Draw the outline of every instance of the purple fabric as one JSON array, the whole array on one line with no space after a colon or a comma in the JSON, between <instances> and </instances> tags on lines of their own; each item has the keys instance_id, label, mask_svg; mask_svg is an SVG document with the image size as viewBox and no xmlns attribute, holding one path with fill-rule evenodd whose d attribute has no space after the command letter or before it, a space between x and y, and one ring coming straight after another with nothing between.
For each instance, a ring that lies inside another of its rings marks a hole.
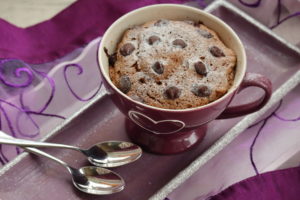
<instances>
[{"instance_id":1,"label":"purple fabric","mask_svg":"<svg viewBox=\"0 0 300 200\"><path fill-rule=\"evenodd\" d=\"M48 62L61 57L78 47L86 44L93 39L103 34L107 27L123 14L136 8L152 4L163 3L181 3L185 0L127 0L125 4L123 0L79 0L51 19L36 25L24 29L15 26L1 19L0 20L0 48L0 58L16 58L32 64L36 64Z\"/></svg>"},{"instance_id":2,"label":"purple fabric","mask_svg":"<svg viewBox=\"0 0 300 200\"><path fill-rule=\"evenodd\" d=\"M111 23L127 12L136 8L152 4L161 3L183 3L185 0L113 0L79 0L63 11L51 19L41 23L24 29L15 26L5 21L0 19L0 53L0 58L16 58L32 64L43 64L35 66L28 66L29 69L39 69L35 73L41 76L40 79L45 79L46 75L45 68L46 65L56 66L52 63L46 63L61 58L77 48L87 44L96 37L101 36ZM273 199L280 200L293 200L299 199L300 193L300 167L262 174L242 181L230 187L219 194L211 198L211 200L253 200ZM26 114L49 116L55 116L51 112L60 114L61 107L70 107L71 102L79 103L71 98L76 97L76 100L87 101L94 97L101 87L96 77L91 87L92 95L87 95L89 91L85 91L84 97L80 97L76 94L83 91L82 86L75 75L70 82L66 75L67 69L72 73L72 68L76 67L80 70L77 76L81 74L84 66L90 74L86 75L87 79L91 79L91 74L97 75L97 71L91 71L97 68L97 64L92 64L89 58L89 62L83 62L82 67L76 64L72 63L64 67L60 66L61 70L51 77L56 81L56 96L54 96L54 89L47 89L46 86L41 89L48 90L45 94L39 91L26 100L34 104L43 102L34 95L39 95L46 98L46 102L42 109L32 108L30 110L21 104L22 111ZM2 113L0 121L0 129L5 130L15 129L18 131L11 131L12 135L22 137L20 136L36 137L38 132L32 134L26 135L15 125L15 121L9 122L14 113L3 101L0 107L0 114ZM279 0L270 4L272 0L267 0L262 2L260 9L267 9L273 12L260 12L251 8L251 13L268 26L274 26L277 18L281 16L276 14L276 2L280 2ZM7 146L0 146L0 163L4 164L16 155L7 155L2 152L14 153L11 149L6 150ZM288 13L298 12L299 4L291 1L285 1L285 7ZM0 90L5 99L16 95L10 92L14 90L7 84L9 86L1 88L1 84ZM71 109L73 111L64 111L63 113L67 118L73 112L85 104L78 104L78 106ZM32 129L38 129L39 127L31 117L25 119L32 123ZM17 82L22 89L27 83ZM4 84L6 80L1 75L0 79ZM28 83L35 83L33 79L28 79ZM49 127L41 132L46 132L53 128ZM75 89L71 86L71 82L76 83ZM21 129L26 126L24 118ZM46 113L42 113L48 106L49 103L49 108ZM47 100L48 93L50 93L50 100ZM66 79L60 78L62 73ZM62 100L68 106L62 105ZM204 1L198 0L199 5ZM7 124L3 123L6 118ZM55 97L51 104L52 97ZM50 122L54 126L57 124ZM24 132L29 132L26 128ZM20 149L16 149L17 154ZM18 68L15 72L19 73ZM37 121L42 124L41 120ZM14 135L15 132L19 134Z\"/></svg>"},{"instance_id":3,"label":"purple fabric","mask_svg":"<svg viewBox=\"0 0 300 200\"><path fill-rule=\"evenodd\" d=\"M87 104L96 94L104 93L98 67L96 56L97 49L101 38L97 38L83 48L77 49L71 53L59 59L60 63L56 64L57 61L44 64L34 65L27 64L19 60L11 59L4 59L0 60L0 82L2 77L5 81L0 84L0 129L6 133L18 138L32 139L38 140L50 132L61 123ZM20 153L20 149L10 145L0 145L0 167L15 157ZM16 73L22 71L21 77L16 77ZM78 56L78 50L80 50L80 56ZM101 87L103 91L99 91Z\"/></svg>"},{"instance_id":4,"label":"purple fabric","mask_svg":"<svg viewBox=\"0 0 300 200\"><path fill-rule=\"evenodd\" d=\"M217 195L210 198L210 200L299 200L300 196L300 167L292 168L270 172L255 176L244 180L231 186Z\"/></svg>"}]
</instances>

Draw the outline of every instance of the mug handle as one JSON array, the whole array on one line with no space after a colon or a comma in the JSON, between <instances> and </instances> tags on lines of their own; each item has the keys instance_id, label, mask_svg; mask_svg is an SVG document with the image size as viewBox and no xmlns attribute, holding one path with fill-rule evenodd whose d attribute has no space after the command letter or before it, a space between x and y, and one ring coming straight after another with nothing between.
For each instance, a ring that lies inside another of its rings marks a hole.
<instances>
[{"instance_id":1,"label":"mug handle","mask_svg":"<svg viewBox=\"0 0 300 200\"><path fill-rule=\"evenodd\" d=\"M272 94L272 84L270 80L264 76L260 74L254 73L246 73L245 77L244 78L238 91L238 93L246 88L254 86L254 87L258 87L264 90L264 95L258 99L253 101L249 103L236 106L231 106L226 108L217 119L224 119L242 116L248 114L252 113L259 110L261 108L268 102Z\"/></svg>"}]
</instances>

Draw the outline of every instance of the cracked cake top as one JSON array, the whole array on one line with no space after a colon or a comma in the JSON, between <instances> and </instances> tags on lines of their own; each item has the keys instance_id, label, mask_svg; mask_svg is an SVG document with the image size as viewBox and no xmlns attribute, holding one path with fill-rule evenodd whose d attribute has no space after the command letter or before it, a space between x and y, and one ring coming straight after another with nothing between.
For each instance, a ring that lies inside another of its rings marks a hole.
<instances>
[{"instance_id":1,"label":"cracked cake top","mask_svg":"<svg viewBox=\"0 0 300 200\"><path fill-rule=\"evenodd\" d=\"M213 101L219 98L225 94L231 86L234 78L236 61L236 55L231 49L227 48L214 31L209 29L205 25L191 21L174 21L162 19L155 21L151 21L139 26L135 26L127 30L124 34L114 54L109 55L110 73L110 77L113 83L124 93L133 99L152 106L169 109L183 109L201 106Z\"/></svg>"}]
</instances>

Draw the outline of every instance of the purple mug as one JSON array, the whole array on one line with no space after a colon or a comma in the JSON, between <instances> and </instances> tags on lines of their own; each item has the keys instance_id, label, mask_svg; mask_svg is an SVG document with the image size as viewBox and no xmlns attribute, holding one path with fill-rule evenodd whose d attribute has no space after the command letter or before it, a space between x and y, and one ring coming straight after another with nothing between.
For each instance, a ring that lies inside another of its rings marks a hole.
<instances>
[{"instance_id":1,"label":"purple mug","mask_svg":"<svg viewBox=\"0 0 300 200\"><path fill-rule=\"evenodd\" d=\"M104 35L98 50L98 58L100 69L104 84L113 101L120 110L127 116L126 125L126 131L128 135L133 141L141 146L146 150L154 153L163 154L172 154L182 152L188 149L202 141L207 129L207 123L218 118L226 118L237 117L257 111L267 103L270 98L272 91L272 85L269 79L260 74L250 73L246 73L246 57L243 45L234 31L226 24L215 16L195 8L183 5L167 4L159 4L145 7L135 10L123 16L113 23ZM189 20L200 21L213 30L217 32L223 42L237 54L236 72L233 85L225 95L209 104L198 107L178 110L158 108L135 101L119 90L110 80L108 59L103 48L107 48L109 53L113 53L125 30L135 25L139 25L149 21L162 19ZM250 103L244 104L237 106L228 106L234 97L239 91L252 86L263 89L264 95L260 98Z\"/></svg>"}]
</instances>

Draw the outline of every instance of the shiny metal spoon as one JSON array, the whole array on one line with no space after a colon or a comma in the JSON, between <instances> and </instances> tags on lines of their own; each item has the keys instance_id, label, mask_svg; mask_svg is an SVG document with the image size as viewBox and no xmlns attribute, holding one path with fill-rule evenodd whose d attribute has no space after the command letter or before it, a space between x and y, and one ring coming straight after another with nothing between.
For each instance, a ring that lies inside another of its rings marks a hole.
<instances>
[{"instance_id":1,"label":"shiny metal spoon","mask_svg":"<svg viewBox=\"0 0 300 200\"><path fill-rule=\"evenodd\" d=\"M81 167L80 169L73 168L63 161L53 156L35 148L23 147L26 151L34 154L48 158L62 165L69 171L72 176L72 179L74 186L83 192L96 195L104 195L111 194L122 191L125 187L125 183L123 179L117 174L109 170L100 167L90 166ZM2 132L0 135L1 140L6 140L6 141L10 140L14 141L15 139L7 135Z\"/></svg>"},{"instance_id":2,"label":"shiny metal spoon","mask_svg":"<svg viewBox=\"0 0 300 200\"><path fill-rule=\"evenodd\" d=\"M99 143L94 145L88 149L82 149L78 147L68 145L51 143L41 142L32 141L28 140L14 138L13 140L9 139L1 138L0 143L4 144L8 144L15 145L23 147L36 147L63 148L80 151L86 156L90 163L96 166L105 167L116 167L124 165L132 162L136 160L142 156L142 151L140 147L134 144L129 142L119 141L110 141Z\"/></svg>"}]
</instances>

